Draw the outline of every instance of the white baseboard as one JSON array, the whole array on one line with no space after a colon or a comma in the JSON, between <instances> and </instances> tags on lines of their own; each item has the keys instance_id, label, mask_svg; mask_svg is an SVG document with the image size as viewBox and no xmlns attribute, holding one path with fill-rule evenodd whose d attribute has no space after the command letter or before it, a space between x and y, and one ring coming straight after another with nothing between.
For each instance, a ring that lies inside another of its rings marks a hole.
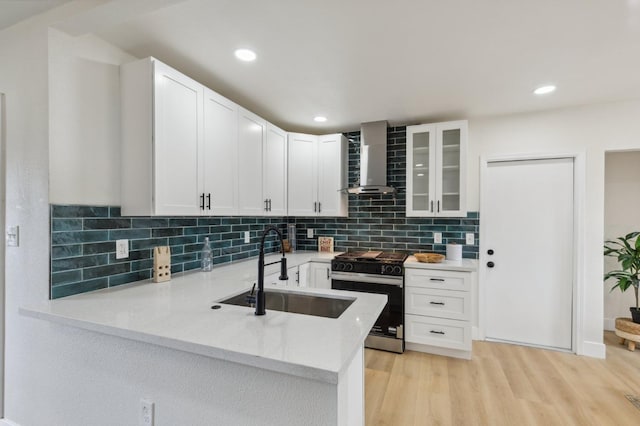
<instances>
[{"instance_id":1,"label":"white baseboard","mask_svg":"<svg viewBox=\"0 0 640 426\"><path fill-rule=\"evenodd\" d=\"M582 346L582 350L578 355L588 356L595 358L605 359L606 355L606 347L604 343L593 342L587 341L583 341Z\"/></svg>"},{"instance_id":2,"label":"white baseboard","mask_svg":"<svg viewBox=\"0 0 640 426\"><path fill-rule=\"evenodd\" d=\"M12 421L8 419L4 418L2 419L0 419L0 426L20 426L19 424Z\"/></svg>"}]
</instances>

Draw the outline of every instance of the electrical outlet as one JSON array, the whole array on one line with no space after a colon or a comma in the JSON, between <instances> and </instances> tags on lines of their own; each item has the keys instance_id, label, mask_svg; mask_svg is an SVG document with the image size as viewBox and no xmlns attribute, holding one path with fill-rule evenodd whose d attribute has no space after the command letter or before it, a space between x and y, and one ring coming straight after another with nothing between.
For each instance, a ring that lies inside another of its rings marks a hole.
<instances>
[{"instance_id":1,"label":"electrical outlet","mask_svg":"<svg viewBox=\"0 0 640 426\"><path fill-rule=\"evenodd\" d=\"M19 245L19 226L8 226L6 229L6 245L10 247L18 247Z\"/></svg>"},{"instance_id":2,"label":"electrical outlet","mask_svg":"<svg viewBox=\"0 0 640 426\"><path fill-rule=\"evenodd\" d=\"M466 233L466 244L469 245L473 245L475 242L474 233Z\"/></svg>"},{"instance_id":3,"label":"electrical outlet","mask_svg":"<svg viewBox=\"0 0 640 426\"><path fill-rule=\"evenodd\" d=\"M145 399L141 399L139 426L154 426L154 404L152 401Z\"/></svg>"},{"instance_id":4,"label":"electrical outlet","mask_svg":"<svg viewBox=\"0 0 640 426\"><path fill-rule=\"evenodd\" d=\"M442 244L442 233L438 232L435 232L433 235L434 239L434 243L437 244Z\"/></svg>"},{"instance_id":5,"label":"electrical outlet","mask_svg":"<svg viewBox=\"0 0 640 426\"><path fill-rule=\"evenodd\" d=\"M250 231L245 231L244 234L244 243L250 243Z\"/></svg>"},{"instance_id":6,"label":"electrical outlet","mask_svg":"<svg viewBox=\"0 0 640 426\"><path fill-rule=\"evenodd\" d=\"M128 258L129 256L129 252L128 239L123 239L119 240L116 240L116 259L121 259Z\"/></svg>"},{"instance_id":7,"label":"electrical outlet","mask_svg":"<svg viewBox=\"0 0 640 426\"><path fill-rule=\"evenodd\" d=\"M314 236L314 230L312 228L308 228L310 229L307 229L307 238L313 238Z\"/></svg>"}]
</instances>

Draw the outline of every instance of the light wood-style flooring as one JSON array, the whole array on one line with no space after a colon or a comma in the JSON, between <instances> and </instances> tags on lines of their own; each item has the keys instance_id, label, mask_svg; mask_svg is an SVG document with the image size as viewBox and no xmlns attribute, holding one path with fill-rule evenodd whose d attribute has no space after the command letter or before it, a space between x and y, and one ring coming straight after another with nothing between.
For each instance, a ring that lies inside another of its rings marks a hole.
<instances>
[{"instance_id":1,"label":"light wood-style flooring","mask_svg":"<svg viewBox=\"0 0 640 426\"><path fill-rule=\"evenodd\" d=\"M365 355L366 426L390 425L394 426L413 425L518 425L564 425L605 425L620 426L640 424L640 411L624 395L632 395L640 398L640 350L631 353L612 332L605 332L607 359L602 360L565 353L506 344L486 342L473 342L473 359L468 361L408 351L401 355L367 349Z\"/></svg>"}]
</instances>

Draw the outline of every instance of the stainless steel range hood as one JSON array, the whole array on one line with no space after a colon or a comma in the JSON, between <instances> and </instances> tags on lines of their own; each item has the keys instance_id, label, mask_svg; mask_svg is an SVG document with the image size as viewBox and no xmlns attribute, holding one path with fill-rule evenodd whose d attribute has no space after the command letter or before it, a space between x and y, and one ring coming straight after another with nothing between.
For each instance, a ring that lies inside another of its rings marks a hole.
<instances>
[{"instance_id":1,"label":"stainless steel range hood","mask_svg":"<svg viewBox=\"0 0 640 426\"><path fill-rule=\"evenodd\" d=\"M387 185L386 179L387 173L387 131L388 123L384 121L361 123L360 171L360 186L347 188L348 193L363 195L390 194L395 197L396 193L396 189Z\"/></svg>"}]
</instances>

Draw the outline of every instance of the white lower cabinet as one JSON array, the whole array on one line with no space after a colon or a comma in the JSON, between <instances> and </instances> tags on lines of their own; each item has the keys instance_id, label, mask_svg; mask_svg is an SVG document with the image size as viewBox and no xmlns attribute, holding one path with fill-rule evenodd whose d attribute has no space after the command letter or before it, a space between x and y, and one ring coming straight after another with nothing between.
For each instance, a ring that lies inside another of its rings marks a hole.
<instances>
[{"instance_id":1,"label":"white lower cabinet","mask_svg":"<svg viewBox=\"0 0 640 426\"><path fill-rule=\"evenodd\" d=\"M294 266L287 269L288 280L280 280L279 277L280 277L279 266L278 267L278 272L273 272L267 275L265 275L264 282L266 284L274 285L280 287L296 287L300 286L300 277L299 266Z\"/></svg>"},{"instance_id":2,"label":"white lower cabinet","mask_svg":"<svg viewBox=\"0 0 640 426\"><path fill-rule=\"evenodd\" d=\"M471 351L471 327L463 321L450 320L441 318L418 315L405 314L405 339L407 343L415 343L465 351Z\"/></svg>"},{"instance_id":3,"label":"white lower cabinet","mask_svg":"<svg viewBox=\"0 0 640 426\"><path fill-rule=\"evenodd\" d=\"M309 262L308 285L309 287L329 289L331 288L331 264L328 262Z\"/></svg>"},{"instance_id":4,"label":"white lower cabinet","mask_svg":"<svg viewBox=\"0 0 640 426\"><path fill-rule=\"evenodd\" d=\"M418 269L406 268L405 277L405 342L407 349L469 359L471 355L472 336L471 287L473 272L465 272L429 269Z\"/></svg>"}]
</instances>

